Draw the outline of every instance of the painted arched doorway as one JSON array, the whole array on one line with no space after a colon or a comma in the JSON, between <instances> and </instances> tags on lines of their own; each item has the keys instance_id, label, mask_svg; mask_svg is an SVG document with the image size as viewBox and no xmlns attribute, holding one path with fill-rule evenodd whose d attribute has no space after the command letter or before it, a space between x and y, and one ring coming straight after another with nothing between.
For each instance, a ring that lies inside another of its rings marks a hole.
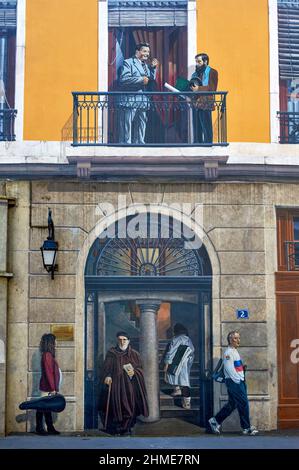
<instances>
[{"instance_id":1,"label":"painted arched doorway","mask_svg":"<svg viewBox=\"0 0 299 470\"><path fill-rule=\"evenodd\" d=\"M101 379L101 369L107 350L115 344L117 331L124 330L130 334L132 346L141 352L149 401L150 418L153 422L160 418L175 417L191 420L200 426L204 426L213 409L212 384L206 375L212 364L212 319L211 302L212 270L208 254L203 244L190 238L190 231L185 231L182 223L171 218L165 219L159 214L155 214L154 221L150 214L145 214L143 221L139 220L137 230L131 217L117 221L114 227L110 227L95 240L91 248L86 262L85 275L86 306L85 313L85 429L97 429L100 425L98 415L98 401ZM171 391L163 382L159 362L171 335L171 329L176 322L182 323L187 327L195 348L195 359L191 375L192 410L183 410L178 399L171 397Z\"/></svg>"}]
</instances>

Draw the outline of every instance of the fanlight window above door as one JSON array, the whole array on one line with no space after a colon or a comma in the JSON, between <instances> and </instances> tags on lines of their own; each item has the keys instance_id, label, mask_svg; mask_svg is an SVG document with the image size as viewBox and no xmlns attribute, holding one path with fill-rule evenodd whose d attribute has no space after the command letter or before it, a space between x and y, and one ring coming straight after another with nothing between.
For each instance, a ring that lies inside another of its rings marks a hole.
<instances>
[{"instance_id":1,"label":"fanlight window above door","mask_svg":"<svg viewBox=\"0 0 299 470\"><path fill-rule=\"evenodd\" d=\"M203 244L199 249L190 249L183 236L178 238L171 229L168 238L161 236L161 230L156 238L151 237L121 238L117 236L113 238L98 238L94 243L89 255L86 267L86 275L101 276L205 276L211 274L211 267L208 255Z\"/></svg>"}]
</instances>

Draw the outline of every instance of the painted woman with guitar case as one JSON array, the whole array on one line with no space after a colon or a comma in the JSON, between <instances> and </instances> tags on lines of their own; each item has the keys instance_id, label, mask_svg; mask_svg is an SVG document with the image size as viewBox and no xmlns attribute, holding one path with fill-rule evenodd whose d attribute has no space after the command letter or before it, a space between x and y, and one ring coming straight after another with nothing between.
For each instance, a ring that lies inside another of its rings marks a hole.
<instances>
[{"instance_id":1,"label":"painted woman with guitar case","mask_svg":"<svg viewBox=\"0 0 299 470\"><path fill-rule=\"evenodd\" d=\"M40 344L40 351L42 355L41 360L41 373L40 386L41 396L56 395L59 391L59 387L62 381L62 375L55 357L56 336L52 334L44 334L41 339ZM52 435L61 434L55 428L53 424L52 411L44 411L40 409L37 409L36 414L36 433L41 435L52 434ZM44 415L47 428L47 433L45 430L43 424L43 417Z\"/></svg>"}]
</instances>

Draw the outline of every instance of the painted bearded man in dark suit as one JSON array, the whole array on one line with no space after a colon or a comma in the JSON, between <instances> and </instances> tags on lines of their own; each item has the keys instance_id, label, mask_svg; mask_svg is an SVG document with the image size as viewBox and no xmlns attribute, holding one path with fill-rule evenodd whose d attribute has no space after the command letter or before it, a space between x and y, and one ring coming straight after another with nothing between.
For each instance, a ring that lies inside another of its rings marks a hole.
<instances>
[{"instance_id":1,"label":"painted bearded man in dark suit","mask_svg":"<svg viewBox=\"0 0 299 470\"><path fill-rule=\"evenodd\" d=\"M148 410L147 397L142 367L141 360L139 353L130 347L130 337L124 332L121 331L117 333L117 345L109 349L106 356L103 367L103 383L111 388L111 395L108 410L108 420L107 431L112 434L124 435L130 434L136 422L137 416L141 415L148 417ZM106 413L107 403L106 399L102 398L100 407L102 414Z\"/></svg>"},{"instance_id":2,"label":"painted bearded man in dark suit","mask_svg":"<svg viewBox=\"0 0 299 470\"><path fill-rule=\"evenodd\" d=\"M118 102L120 112L119 129L119 139L120 143L129 144L144 144L147 120L147 113L150 107L150 97L142 93L150 90L150 84L155 81L158 62L154 57L149 66L147 63L150 53L150 46L146 43L141 43L136 45L135 56L124 61L123 65L120 69L119 78L119 90L126 92L132 91L135 94L125 94L120 96Z\"/></svg>"},{"instance_id":3,"label":"painted bearded man in dark suit","mask_svg":"<svg viewBox=\"0 0 299 470\"><path fill-rule=\"evenodd\" d=\"M212 112L215 108L213 95L209 96L203 96L197 95L194 101L193 120L194 142L197 143L204 143L213 144ZM218 83L218 72L209 66L209 56L204 53L200 53L195 56L196 66L195 72L192 74L190 82L190 87L193 92L206 91L216 91Z\"/></svg>"}]
</instances>

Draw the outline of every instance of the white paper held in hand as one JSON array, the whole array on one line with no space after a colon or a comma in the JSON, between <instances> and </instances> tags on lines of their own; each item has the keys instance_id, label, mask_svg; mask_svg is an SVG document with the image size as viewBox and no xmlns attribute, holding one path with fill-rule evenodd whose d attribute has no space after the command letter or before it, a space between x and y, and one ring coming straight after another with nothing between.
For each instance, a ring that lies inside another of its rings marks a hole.
<instances>
[{"instance_id":1,"label":"white paper held in hand","mask_svg":"<svg viewBox=\"0 0 299 470\"><path fill-rule=\"evenodd\" d=\"M164 87L168 89L168 90L172 92L178 93L181 91L169 84L170 83L165 82L164 85ZM181 94L179 96L183 98L183 99L187 99L185 100L189 102L191 101L189 97Z\"/></svg>"}]
</instances>

